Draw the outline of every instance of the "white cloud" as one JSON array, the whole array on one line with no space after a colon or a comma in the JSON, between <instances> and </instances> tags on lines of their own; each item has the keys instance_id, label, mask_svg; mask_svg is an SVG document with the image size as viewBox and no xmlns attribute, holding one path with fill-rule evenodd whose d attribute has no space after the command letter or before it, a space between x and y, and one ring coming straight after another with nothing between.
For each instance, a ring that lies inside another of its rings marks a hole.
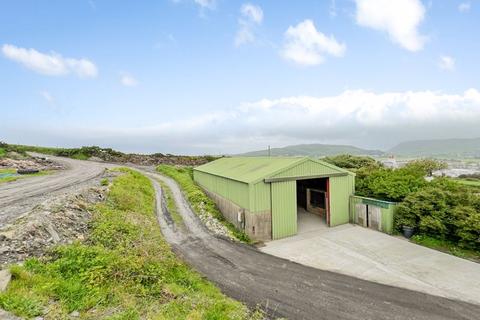
<instances>
[{"instance_id":1,"label":"white cloud","mask_svg":"<svg viewBox=\"0 0 480 320\"><path fill-rule=\"evenodd\" d=\"M409 51L418 51L422 49L426 40L425 36L421 35L418 29L425 16L425 8L420 0L355 0L357 5L356 16L356 20L359 25L386 32L393 41Z\"/></svg>"},{"instance_id":2,"label":"white cloud","mask_svg":"<svg viewBox=\"0 0 480 320\"><path fill-rule=\"evenodd\" d=\"M263 20L263 10L258 6L248 3L242 5L240 12L241 16L238 21L239 24L239 28L235 37L234 43L237 47L245 44L254 42L256 38L255 33L255 27L261 24Z\"/></svg>"},{"instance_id":3,"label":"white cloud","mask_svg":"<svg viewBox=\"0 0 480 320\"><path fill-rule=\"evenodd\" d=\"M459 4L458 9L460 12L464 13L470 11L471 8L471 4L469 0L468 2L464 2Z\"/></svg>"},{"instance_id":4,"label":"white cloud","mask_svg":"<svg viewBox=\"0 0 480 320\"><path fill-rule=\"evenodd\" d=\"M50 104L52 104L54 101L54 99L52 95L47 91L41 91L39 92L42 97Z\"/></svg>"},{"instance_id":5,"label":"white cloud","mask_svg":"<svg viewBox=\"0 0 480 320\"><path fill-rule=\"evenodd\" d=\"M250 20L255 23L260 24L263 20L263 10L258 6L248 3L242 5L241 10L241 14L246 18Z\"/></svg>"},{"instance_id":6,"label":"white cloud","mask_svg":"<svg viewBox=\"0 0 480 320\"><path fill-rule=\"evenodd\" d=\"M216 0L195 0L193 1L201 7L201 8L210 9L215 9L216 5Z\"/></svg>"},{"instance_id":7,"label":"white cloud","mask_svg":"<svg viewBox=\"0 0 480 320\"><path fill-rule=\"evenodd\" d=\"M337 41L332 35L328 37L323 33L318 31L312 21L307 19L295 26L290 26L284 35L285 39L283 48L281 54L285 59L290 60L298 64L308 66L322 64L325 60L325 55L331 55L336 57L340 57L344 55L346 49L346 45Z\"/></svg>"},{"instance_id":8,"label":"white cloud","mask_svg":"<svg viewBox=\"0 0 480 320\"><path fill-rule=\"evenodd\" d=\"M338 16L337 15L336 0L331 0L330 2L329 11L329 15L334 18L334 17Z\"/></svg>"},{"instance_id":9,"label":"white cloud","mask_svg":"<svg viewBox=\"0 0 480 320\"><path fill-rule=\"evenodd\" d=\"M83 59L65 58L54 52L48 54L42 53L34 49L29 49L17 47L9 44L4 44L2 47L2 51L5 57L21 64L27 68L41 74L52 76L61 76L73 73L82 78L95 77L99 74L96 65L88 59Z\"/></svg>"},{"instance_id":10,"label":"white cloud","mask_svg":"<svg viewBox=\"0 0 480 320\"><path fill-rule=\"evenodd\" d=\"M138 81L134 77L129 74L125 73L122 73L120 79L121 84L128 87L133 87L138 85Z\"/></svg>"},{"instance_id":11,"label":"white cloud","mask_svg":"<svg viewBox=\"0 0 480 320\"><path fill-rule=\"evenodd\" d=\"M445 56L440 56L438 64L441 69L449 71L453 71L455 68L455 60L453 57L444 55Z\"/></svg>"}]
</instances>

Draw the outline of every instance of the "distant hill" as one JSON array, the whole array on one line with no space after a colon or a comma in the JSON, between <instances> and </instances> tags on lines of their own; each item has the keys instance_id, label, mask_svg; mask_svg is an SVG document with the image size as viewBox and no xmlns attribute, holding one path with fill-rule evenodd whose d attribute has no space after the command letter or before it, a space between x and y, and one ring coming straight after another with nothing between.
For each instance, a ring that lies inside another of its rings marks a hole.
<instances>
[{"instance_id":1,"label":"distant hill","mask_svg":"<svg viewBox=\"0 0 480 320\"><path fill-rule=\"evenodd\" d=\"M402 156L407 156L426 157L430 156L435 157L451 157L455 158L464 157L480 157L480 138L472 138L470 139L449 139L429 140L407 141L399 144L387 151L387 153Z\"/></svg>"},{"instance_id":2,"label":"distant hill","mask_svg":"<svg viewBox=\"0 0 480 320\"><path fill-rule=\"evenodd\" d=\"M330 156L342 154L361 155L380 156L384 154L384 152L379 150L372 150L362 149L354 146L346 145L311 144L303 144L299 145L293 145L280 148L271 148L271 156L304 156L317 157ZM242 156L268 156L268 150L259 150L240 154Z\"/></svg>"}]
</instances>

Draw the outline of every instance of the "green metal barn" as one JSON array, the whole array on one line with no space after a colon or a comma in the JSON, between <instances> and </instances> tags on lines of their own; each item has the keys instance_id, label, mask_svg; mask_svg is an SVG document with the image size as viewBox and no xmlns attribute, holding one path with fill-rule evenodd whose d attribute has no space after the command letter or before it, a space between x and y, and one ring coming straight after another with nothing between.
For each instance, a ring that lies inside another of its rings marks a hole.
<instances>
[{"instance_id":1,"label":"green metal barn","mask_svg":"<svg viewBox=\"0 0 480 320\"><path fill-rule=\"evenodd\" d=\"M233 157L231 158L222 158L198 167L194 169L194 179L207 193L215 202L226 218L253 238L259 240L279 239L297 234L297 222L299 210L318 216L328 227L348 223L350 219L349 208L350 196L354 194L354 174L345 170L319 160L309 158L287 157Z\"/></svg>"}]
</instances>

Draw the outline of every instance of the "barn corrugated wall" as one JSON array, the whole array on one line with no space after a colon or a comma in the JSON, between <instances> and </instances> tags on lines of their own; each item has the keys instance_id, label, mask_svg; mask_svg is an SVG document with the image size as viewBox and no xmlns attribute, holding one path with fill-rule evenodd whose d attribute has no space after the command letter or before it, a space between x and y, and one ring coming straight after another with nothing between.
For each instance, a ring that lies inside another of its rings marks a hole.
<instances>
[{"instance_id":1,"label":"barn corrugated wall","mask_svg":"<svg viewBox=\"0 0 480 320\"><path fill-rule=\"evenodd\" d=\"M262 181L255 184L251 185L250 206L252 212L262 212L271 209L271 190L270 183L266 183Z\"/></svg>"},{"instance_id":2,"label":"barn corrugated wall","mask_svg":"<svg viewBox=\"0 0 480 320\"><path fill-rule=\"evenodd\" d=\"M201 186L209 191L217 194L231 201L239 206L248 210L250 210L249 189L249 185L245 183L209 174L198 171L194 171L194 180Z\"/></svg>"},{"instance_id":3,"label":"barn corrugated wall","mask_svg":"<svg viewBox=\"0 0 480 320\"><path fill-rule=\"evenodd\" d=\"M293 167L278 173L269 178L281 178L300 177L313 176L333 174L339 173L339 168L333 168L326 164L318 162L310 161L305 161Z\"/></svg>"},{"instance_id":4,"label":"barn corrugated wall","mask_svg":"<svg viewBox=\"0 0 480 320\"><path fill-rule=\"evenodd\" d=\"M296 210L297 212L296 195L296 181L285 181L283 182L277 182L271 183L272 213L272 238L277 239L297 234L297 217Z\"/></svg>"},{"instance_id":5,"label":"barn corrugated wall","mask_svg":"<svg viewBox=\"0 0 480 320\"><path fill-rule=\"evenodd\" d=\"M348 176L331 177L329 178L330 188L329 192L330 196L330 227L336 226L342 224L348 223L350 219L350 209L349 205L350 197L354 192L354 175L346 175Z\"/></svg>"}]
</instances>

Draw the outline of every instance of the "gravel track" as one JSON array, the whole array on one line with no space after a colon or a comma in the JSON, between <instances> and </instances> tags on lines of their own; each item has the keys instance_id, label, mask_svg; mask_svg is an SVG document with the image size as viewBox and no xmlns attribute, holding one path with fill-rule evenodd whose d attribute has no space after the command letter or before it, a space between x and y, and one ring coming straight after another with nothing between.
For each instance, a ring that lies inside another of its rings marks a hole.
<instances>
[{"instance_id":1,"label":"gravel track","mask_svg":"<svg viewBox=\"0 0 480 320\"><path fill-rule=\"evenodd\" d=\"M151 179L157 193L157 212L159 224L166 239L171 245L176 254L210 280L218 285L225 294L242 302L253 308L260 305L272 317L285 317L291 319L479 319L480 306L362 280L344 275L316 269L265 254L252 247L216 237L209 233L192 211L177 184L171 179L155 173L143 171ZM185 223L185 228L177 228L166 209L158 179L163 181L171 188L180 213Z\"/></svg>"},{"instance_id":2,"label":"gravel track","mask_svg":"<svg viewBox=\"0 0 480 320\"><path fill-rule=\"evenodd\" d=\"M48 175L31 177L25 179L21 179L8 183L0 184L0 227L13 221L46 199L53 197L61 193L69 193L84 187L90 182L101 175L105 169L114 166L110 164L99 163L88 161L83 161L59 157L48 156L48 158L64 165L66 169ZM38 154L32 153L32 155L39 156L45 156Z\"/></svg>"}]
</instances>

